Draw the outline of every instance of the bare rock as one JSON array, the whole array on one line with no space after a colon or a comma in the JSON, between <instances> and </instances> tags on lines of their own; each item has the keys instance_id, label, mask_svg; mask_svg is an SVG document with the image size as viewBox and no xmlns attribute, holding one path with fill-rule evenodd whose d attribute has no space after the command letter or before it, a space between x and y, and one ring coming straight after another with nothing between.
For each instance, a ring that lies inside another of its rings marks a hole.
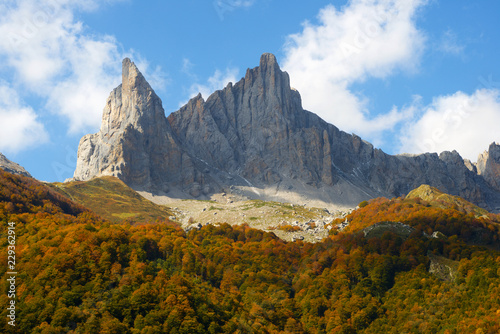
<instances>
[{"instance_id":1,"label":"bare rock","mask_svg":"<svg viewBox=\"0 0 500 334\"><path fill-rule=\"evenodd\" d=\"M446 234L445 236L442 232L438 231L434 231L431 236L431 238L440 239L447 239Z\"/></svg>"},{"instance_id":2,"label":"bare rock","mask_svg":"<svg viewBox=\"0 0 500 334\"><path fill-rule=\"evenodd\" d=\"M500 144L492 143L489 148L489 150L480 155L478 159L477 166L478 174L483 176L483 178L487 181L489 185L496 189L500 191Z\"/></svg>"},{"instance_id":3,"label":"bare rock","mask_svg":"<svg viewBox=\"0 0 500 334\"><path fill-rule=\"evenodd\" d=\"M166 119L161 101L132 61L127 58L123 60L122 73L122 84L111 92L103 112L101 128L98 133L84 136L79 144L77 165L74 175L74 180L88 180L94 177L105 175L110 175L118 177L130 186L143 190L168 192L171 186L178 186L194 197L198 197L202 191L204 183L203 173L199 171L189 153L185 152L173 134L169 124Z\"/></svg>"},{"instance_id":4,"label":"bare rock","mask_svg":"<svg viewBox=\"0 0 500 334\"><path fill-rule=\"evenodd\" d=\"M0 169L2 169L7 172L14 174L26 176L28 177L32 177L23 167L16 163L11 161L5 157L1 152L0 155Z\"/></svg>"}]
</instances>

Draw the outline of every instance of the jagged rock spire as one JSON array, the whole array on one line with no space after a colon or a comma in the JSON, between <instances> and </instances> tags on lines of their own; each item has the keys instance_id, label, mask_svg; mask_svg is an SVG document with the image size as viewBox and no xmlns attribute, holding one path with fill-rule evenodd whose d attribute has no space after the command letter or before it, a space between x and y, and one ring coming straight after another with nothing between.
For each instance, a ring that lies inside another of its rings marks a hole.
<instances>
[{"instance_id":1,"label":"jagged rock spire","mask_svg":"<svg viewBox=\"0 0 500 334\"><path fill-rule=\"evenodd\" d=\"M77 167L74 174L74 180L87 180L97 176L108 175L116 176L132 187L144 189L155 189L159 191L168 191L168 183L175 183L176 178L182 181L184 172L191 173L186 179L192 182L196 181L196 174L187 167L182 170L183 163L191 164L189 156L183 156L182 150L173 136L169 124L166 119L161 101L134 63L126 57L122 64L122 83L111 92L104 109L100 131L95 134L84 136L79 144Z\"/></svg>"},{"instance_id":2,"label":"jagged rock spire","mask_svg":"<svg viewBox=\"0 0 500 334\"><path fill-rule=\"evenodd\" d=\"M263 72L274 71L281 71L280 67L274 54L269 53L265 53L261 56L260 60L259 67Z\"/></svg>"},{"instance_id":3,"label":"jagged rock spire","mask_svg":"<svg viewBox=\"0 0 500 334\"><path fill-rule=\"evenodd\" d=\"M139 87L145 87L151 88L140 71L138 69L136 65L128 58L124 58L122 62L122 91L129 92Z\"/></svg>"},{"instance_id":4,"label":"jagged rock spire","mask_svg":"<svg viewBox=\"0 0 500 334\"><path fill-rule=\"evenodd\" d=\"M101 127L101 133L113 133L116 131L123 131L127 126L131 125L141 131L145 131L145 127L160 125L165 122L165 116L161 101L144 77L133 62L129 58L125 58L122 63L122 82L110 95L104 109Z\"/></svg>"},{"instance_id":5,"label":"jagged rock spire","mask_svg":"<svg viewBox=\"0 0 500 334\"><path fill-rule=\"evenodd\" d=\"M477 168L478 172L491 186L500 191L500 145L496 143L492 143L489 147L488 151L486 151L478 157Z\"/></svg>"}]
</instances>

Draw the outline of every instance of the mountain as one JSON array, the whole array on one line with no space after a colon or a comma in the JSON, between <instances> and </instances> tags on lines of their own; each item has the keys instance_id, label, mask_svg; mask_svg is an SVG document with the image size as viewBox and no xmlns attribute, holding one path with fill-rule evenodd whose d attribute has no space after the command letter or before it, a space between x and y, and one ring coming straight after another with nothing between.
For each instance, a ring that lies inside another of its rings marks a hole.
<instances>
[{"instance_id":1,"label":"mountain","mask_svg":"<svg viewBox=\"0 0 500 334\"><path fill-rule=\"evenodd\" d=\"M245 77L235 84L230 83L204 100L201 95L195 97L179 110L165 117L161 101L130 59L123 60L123 83L111 93L104 110L100 132L81 138L74 180L85 180L104 175L116 176L135 189L178 198L208 198L211 194L228 190L251 198L306 203L314 202L316 206L325 205L354 206L363 200L381 196L389 197L405 195L422 184L428 184L450 194L460 196L488 210L500 210L500 181L496 156L500 146L492 144L488 154L476 166L462 159L458 152L429 153L418 155L388 155L356 135L343 132L302 107L300 94L290 86L289 75L281 70L273 54L263 54L258 67L247 70ZM332 106L332 112L342 112L341 106Z\"/></svg>"},{"instance_id":2,"label":"mountain","mask_svg":"<svg viewBox=\"0 0 500 334\"><path fill-rule=\"evenodd\" d=\"M32 177L23 167L16 163L11 161L5 157L1 152L0 154L0 168L7 172L19 175L27 176L28 177Z\"/></svg>"}]
</instances>

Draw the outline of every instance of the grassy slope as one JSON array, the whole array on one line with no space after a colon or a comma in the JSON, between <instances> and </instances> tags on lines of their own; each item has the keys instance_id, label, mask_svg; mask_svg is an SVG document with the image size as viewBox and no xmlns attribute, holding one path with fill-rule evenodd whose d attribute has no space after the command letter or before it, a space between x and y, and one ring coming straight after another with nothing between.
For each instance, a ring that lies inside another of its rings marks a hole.
<instances>
[{"instance_id":1,"label":"grassy slope","mask_svg":"<svg viewBox=\"0 0 500 334\"><path fill-rule=\"evenodd\" d=\"M421 186L411 191L406 197L406 199L420 198L428 202L430 205L441 208L452 208L458 210L462 212L471 213L478 217L489 214L487 210L481 208L459 197L446 194L435 188L428 185L421 185Z\"/></svg>"},{"instance_id":2,"label":"grassy slope","mask_svg":"<svg viewBox=\"0 0 500 334\"><path fill-rule=\"evenodd\" d=\"M54 183L48 185L60 193L77 203L89 208L93 211L105 218L112 221L131 220L144 222L159 219L165 219L172 215L171 211L167 208L153 203L144 198L120 180L114 177L107 176L84 182Z\"/></svg>"}]
</instances>

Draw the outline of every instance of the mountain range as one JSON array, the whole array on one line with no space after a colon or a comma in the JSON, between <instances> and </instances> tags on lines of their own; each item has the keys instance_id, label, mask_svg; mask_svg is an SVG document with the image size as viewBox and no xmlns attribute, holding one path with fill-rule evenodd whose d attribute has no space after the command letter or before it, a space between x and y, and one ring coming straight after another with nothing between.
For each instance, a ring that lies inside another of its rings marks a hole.
<instances>
[{"instance_id":1,"label":"mountain range","mask_svg":"<svg viewBox=\"0 0 500 334\"><path fill-rule=\"evenodd\" d=\"M229 191L251 198L355 207L360 201L380 196L393 197L405 195L422 184L427 184L449 194L459 196L481 207L494 212L500 210L500 145L492 143L487 151L478 157L477 164L463 159L457 152L429 153L414 155L389 155L354 134L349 134L326 122L312 112L303 109L299 92L291 88L289 75L281 70L274 55L262 54L259 66L248 70L241 80L213 93L206 100L199 94L178 110L166 117L161 100L131 60L127 58L122 63L122 84L112 91L104 107L101 127L98 133L84 136L79 144L77 165L73 179L83 181L106 175L115 176L136 190L174 198L208 199L214 193ZM342 112L342 106L332 106L332 112Z\"/></svg>"}]
</instances>

